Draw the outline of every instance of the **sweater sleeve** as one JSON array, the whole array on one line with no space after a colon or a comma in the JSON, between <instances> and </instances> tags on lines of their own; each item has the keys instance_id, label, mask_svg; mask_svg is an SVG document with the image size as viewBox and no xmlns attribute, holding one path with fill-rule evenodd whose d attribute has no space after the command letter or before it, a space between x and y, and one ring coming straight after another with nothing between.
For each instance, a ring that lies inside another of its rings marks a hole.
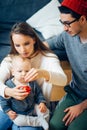
<instances>
[{"instance_id":1,"label":"sweater sleeve","mask_svg":"<svg viewBox=\"0 0 87 130\"><path fill-rule=\"evenodd\" d=\"M67 82L67 77L63 70L57 57L55 54L48 53L47 55L49 55L47 57L43 56L41 64L41 68L47 70L49 72L50 76L50 80L48 82L53 84L54 85L65 86Z\"/></svg>"},{"instance_id":2,"label":"sweater sleeve","mask_svg":"<svg viewBox=\"0 0 87 130\"><path fill-rule=\"evenodd\" d=\"M1 63L0 68L0 94L2 97L6 97L4 95L4 91L7 86L5 85L5 81L9 78L10 78L11 62L10 64L10 61L7 59L9 58L5 58Z\"/></svg>"},{"instance_id":3,"label":"sweater sleeve","mask_svg":"<svg viewBox=\"0 0 87 130\"><path fill-rule=\"evenodd\" d=\"M59 86L65 86L67 82L67 77L62 68L58 59L56 55L51 53L47 53L48 56L43 56L41 62L40 69L43 69L48 71L50 75L50 80L48 81L45 80L45 78L41 85L42 90L43 94L47 100L49 102L52 91L52 87L56 85Z\"/></svg>"}]
</instances>

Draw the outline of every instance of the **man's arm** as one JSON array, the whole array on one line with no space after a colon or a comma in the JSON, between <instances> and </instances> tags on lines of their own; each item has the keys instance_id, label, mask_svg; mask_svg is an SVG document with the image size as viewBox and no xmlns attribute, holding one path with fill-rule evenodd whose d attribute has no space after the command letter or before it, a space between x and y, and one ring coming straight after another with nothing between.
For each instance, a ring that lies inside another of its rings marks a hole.
<instances>
[{"instance_id":1,"label":"man's arm","mask_svg":"<svg viewBox=\"0 0 87 130\"><path fill-rule=\"evenodd\" d=\"M60 34L62 35L53 36L55 37L50 38L43 42L46 46L52 50L54 54L55 53L57 55L60 61L68 61L68 60L65 48L62 40L63 39L62 36L64 35Z\"/></svg>"}]
</instances>

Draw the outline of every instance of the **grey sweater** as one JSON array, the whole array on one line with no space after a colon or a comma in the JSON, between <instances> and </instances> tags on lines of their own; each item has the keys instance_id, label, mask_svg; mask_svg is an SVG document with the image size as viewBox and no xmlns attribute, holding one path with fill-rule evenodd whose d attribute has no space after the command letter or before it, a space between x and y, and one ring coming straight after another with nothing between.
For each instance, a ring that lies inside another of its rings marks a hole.
<instances>
[{"instance_id":1,"label":"grey sweater","mask_svg":"<svg viewBox=\"0 0 87 130\"><path fill-rule=\"evenodd\" d=\"M59 35L47 40L47 41L49 45L52 50L56 50L58 51L62 50L66 51L66 54L70 63L72 70L72 81L70 82L70 86L76 93L79 97L79 98L84 99L86 99L87 97L87 43L83 44L84 43L81 43L79 36L73 36L73 37L68 34L67 32L64 32Z\"/></svg>"}]
</instances>

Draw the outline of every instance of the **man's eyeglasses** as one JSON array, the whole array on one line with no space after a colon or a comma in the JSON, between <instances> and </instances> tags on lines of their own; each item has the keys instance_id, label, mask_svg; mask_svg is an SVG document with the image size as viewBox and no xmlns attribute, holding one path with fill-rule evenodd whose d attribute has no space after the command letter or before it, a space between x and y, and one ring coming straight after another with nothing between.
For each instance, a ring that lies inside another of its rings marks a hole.
<instances>
[{"instance_id":1,"label":"man's eyeglasses","mask_svg":"<svg viewBox=\"0 0 87 130\"><path fill-rule=\"evenodd\" d=\"M64 21L61 21L61 18L59 21L64 25L67 27L70 27L71 24L78 20L79 19L74 19L74 20L70 22L66 21L62 22Z\"/></svg>"}]
</instances>

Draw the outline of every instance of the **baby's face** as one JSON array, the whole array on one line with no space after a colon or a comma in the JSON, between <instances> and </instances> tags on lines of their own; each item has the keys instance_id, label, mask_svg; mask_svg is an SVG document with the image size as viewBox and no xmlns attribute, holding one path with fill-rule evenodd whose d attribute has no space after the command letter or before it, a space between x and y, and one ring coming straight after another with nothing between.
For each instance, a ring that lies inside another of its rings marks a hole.
<instances>
[{"instance_id":1,"label":"baby's face","mask_svg":"<svg viewBox=\"0 0 87 130\"><path fill-rule=\"evenodd\" d=\"M23 62L19 61L17 62L16 62L15 66L13 68L13 75L16 80L22 83L25 83L25 79L24 81L25 76L29 71L31 68L31 66L29 62L27 61L21 61Z\"/></svg>"}]
</instances>

